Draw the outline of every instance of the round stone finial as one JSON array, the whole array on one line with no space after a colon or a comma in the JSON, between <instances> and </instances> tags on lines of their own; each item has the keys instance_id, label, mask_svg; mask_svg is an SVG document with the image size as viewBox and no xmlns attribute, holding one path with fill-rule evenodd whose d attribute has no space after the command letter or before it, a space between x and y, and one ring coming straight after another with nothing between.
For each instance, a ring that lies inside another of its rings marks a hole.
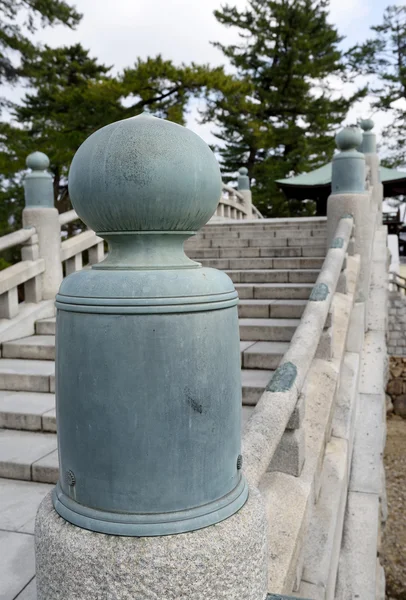
<instances>
[{"instance_id":1,"label":"round stone finial","mask_svg":"<svg viewBox=\"0 0 406 600\"><path fill-rule=\"evenodd\" d=\"M73 206L83 221L97 233L140 231L196 231L206 223L215 211L221 194L222 180L218 163L211 149L198 135L180 125L145 114L113 123L93 133L80 147L74 157L69 171L69 191Z\"/></svg>"},{"instance_id":2,"label":"round stone finial","mask_svg":"<svg viewBox=\"0 0 406 600\"><path fill-rule=\"evenodd\" d=\"M239 170L239 174L243 176L247 176L248 174L248 169L245 167L241 167Z\"/></svg>"},{"instance_id":3,"label":"round stone finial","mask_svg":"<svg viewBox=\"0 0 406 600\"><path fill-rule=\"evenodd\" d=\"M50 164L50 161L48 157L45 153L39 151L35 151L29 155L26 160L26 166L34 171L43 171L49 168Z\"/></svg>"},{"instance_id":4,"label":"round stone finial","mask_svg":"<svg viewBox=\"0 0 406 600\"><path fill-rule=\"evenodd\" d=\"M368 132L372 130L374 127L374 121L371 119L363 119L360 121L360 125L361 129L365 132Z\"/></svg>"},{"instance_id":5,"label":"round stone finial","mask_svg":"<svg viewBox=\"0 0 406 600\"><path fill-rule=\"evenodd\" d=\"M335 136L337 148L341 151L345 151L354 150L362 143L362 132L358 126L348 126L343 129Z\"/></svg>"}]
</instances>

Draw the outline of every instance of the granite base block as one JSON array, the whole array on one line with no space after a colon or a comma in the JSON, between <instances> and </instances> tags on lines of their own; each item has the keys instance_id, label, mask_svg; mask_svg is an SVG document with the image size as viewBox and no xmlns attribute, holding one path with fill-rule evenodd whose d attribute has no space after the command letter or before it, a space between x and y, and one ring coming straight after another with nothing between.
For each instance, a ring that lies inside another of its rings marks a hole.
<instances>
[{"instance_id":1,"label":"granite base block","mask_svg":"<svg viewBox=\"0 0 406 600\"><path fill-rule=\"evenodd\" d=\"M144 538L113 536L95 533L73 526L58 515L54 509L49 494L44 498L37 515L35 537L38 600L191 600L241 600L265 600L267 593L267 525L264 507L259 492L251 489L247 503L236 514L224 521L204 529L184 534Z\"/></svg>"}]
</instances>

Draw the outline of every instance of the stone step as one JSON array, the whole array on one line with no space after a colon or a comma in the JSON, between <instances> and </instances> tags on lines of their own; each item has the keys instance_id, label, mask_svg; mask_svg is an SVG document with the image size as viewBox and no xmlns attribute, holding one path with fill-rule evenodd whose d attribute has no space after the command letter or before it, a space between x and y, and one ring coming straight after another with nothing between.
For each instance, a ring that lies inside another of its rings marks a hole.
<instances>
[{"instance_id":1,"label":"stone step","mask_svg":"<svg viewBox=\"0 0 406 600\"><path fill-rule=\"evenodd\" d=\"M300 319L254 319L239 319L240 337L241 341L251 340L262 341L289 342L292 338L297 327L300 322Z\"/></svg>"},{"instance_id":2,"label":"stone step","mask_svg":"<svg viewBox=\"0 0 406 600\"><path fill-rule=\"evenodd\" d=\"M240 318L295 318L301 318L302 315L307 303L307 300L272 300L266 299L260 300L248 299L246 300L240 300L238 307L238 313Z\"/></svg>"},{"instance_id":3,"label":"stone step","mask_svg":"<svg viewBox=\"0 0 406 600\"><path fill-rule=\"evenodd\" d=\"M30 431L35 431L56 432L55 400L55 395L50 393L7 391L0 391L0 428Z\"/></svg>"},{"instance_id":4,"label":"stone step","mask_svg":"<svg viewBox=\"0 0 406 600\"><path fill-rule=\"evenodd\" d=\"M53 317L52 318L42 319L37 321L35 329L36 329L36 334L41 335L55 335L55 327L56 319L57 318Z\"/></svg>"},{"instance_id":5,"label":"stone step","mask_svg":"<svg viewBox=\"0 0 406 600\"><path fill-rule=\"evenodd\" d=\"M315 283L319 274L319 270L305 269L307 270L275 270L277 269L269 270L226 270L225 273L231 278L234 283Z\"/></svg>"},{"instance_id":6,"label":"stone step","mask_svg":"<svg viewBox=\"0 0 406 600\"><path fill-rule=\"evenodd\" d=\"M0 361L0 390L38 392L54 392L55 388L55 362L44 360L10 359L3 357Z\"/></svg>"},{"instance_id":7,"label":"stone step","mask_svg":"<svg viewBox=\"0 0 406 600\"><path fill-rule=\"evenodd\" d=\"M305 257L293 258L275 258L269 257L267 258L213 258L209 259L205 258L198 260L205 267L209 267L219 269L224 269L239 270L252 269L256 270L261 269L320 269L324 261L324 258Z\"/></svg>"},{"instance_id":8,"label":"stone step","mask_svg":"<svg viewBox=\"0 0 406 600\"><path fill-rule=\"evenodd\" d=\"M8 358L30 359L47 360L55 360L55 335L36 335L8 342L2 344L2 358Z\"/></svg>"},{"instance_id":9,"label":"stone step","mask_svg":"<svg viewBox=\"0 0 406 600\"><path fill-rule=\"evenodd\" d=\"M277 233L289 233L289 234L300 231L301 232L306 231L310 236L313 232L317 235L322 232L326 233L327 228L326 224L311 226L312 225L290 226L274 226L266 225L260 226L256 225L252 226L248 225L222 225L204 226L197 235L218 234L221 232L226 235L230 233L236 233L243 234L247 232L250 232L255 235L266 234L274 235Z\"/></svg>"},{"instance_id":10,"label":"stone step","mask_svg":"<svg viewBox=\"0 0 406 600\"><path fill-rule=\"evenodd\" d=\"M259 341L249 346L242 354L242 366L246 369L270 369L275 370L279 365L282 358L289 346L289 342Z\"/></svg>"},{"instance_id":11,"label":"stone step","mask_svg":"<svg viewBox=\"0 0 406 600\"><path fill-rule=\"evenodd\" d=\"M272 370L241 369L242 389L242 399L243 405L251 406L255 406L262 394L265 388L269 382L273 373Z\"/></svg>"},{"instance_id":12,"label":"stone step","mask_svg":"<svg viewBox=\"0 0 406 600\"><path fill-rule=\"evenodd\" d=\"M15 479L45 483L56 483L58 476L58 459L56 434L30 431L21 431L2 429L0 433L0 478ZM248 406L255 406L272 375L273 371L269 370L246 370L241 371L242 379L243 403ZM244 411L245 416L249 415L249 411Z\"/></svg>"},{"instance_id":13,"label":"stone step","mask_svg":"<svg viewBox=\"0 0 406 600\"><path fill-rule=\"evenodd\" d=\"M258 236L271 238L290 239L294 238L299 239L318 238L322 238L326 237L326 229L313 229L309 228L301 229L284 229L282 228L266 230L258 230L241 228L240 230L212 231L203 230L193 236L193 239L218 239L224 237L228 239L253 239Z\"/></svg>"},{"instance_id":14,"label":"stone step","mask_svg":"<svg viewBox=\"0 0 406 600\"><path fill-rule=\"evenodd\" d=\"M313 284L303 283L260 283L250 284L246 283L244 284L236 284L235 287L239 295L240 299L285 299L289 300L308 299L313 288Z\"/></svg>"},{"instance_id":15,"label":"stone step","mask_svg":"<svg viewBox=\"0 0 406 600\"><path fill-rule=\"evenodd\" d=\"M251 228L246 230L233 230L211 231L203 230L187 239L190 240L199 240L206 239L217 240L223 237L226 239L255 239L256 237L265 238L265 237L269 238L290 239L294 237L300 240L304 240L310 238L318 239L327 237L327 228L323 228L312 229L308 228L300 229L289 229L287 230L282 228L263 230L265 229L258 229L256 230Z\"/></svg>"},{"instance_id":16,"label":"stone step","mask_svg":"<svg viewBox=\"0 0 406 600\"><path fill-rule=\"evenodd\" d=\"M48 433L25 431L17 431L4 429L0 431L0 477L5 478L40 482L45 483L56 483L58 471L57 440L56 434L52 433Z\"/></svg>"},{"instance_id":17,"label":"stone step","mask_svg":"<svg viewBox=\"0 0 406 600\"><path fill-rule=\"evenodd\" d=\"M53 393L16 392L1 391L0 396L0 438L5 430L17 430L27 432L56 433L55 397ZM245 352L242 356L242 360L248 363L248 369L243 369L241 373L242 379L242 399L244 405L255 405L261 395L271 376L273 371L278 365L289 344L265 343L258 342L254 343L250 342L248 345L250 352L245 361Z\"/></svg>"},{"instance_id":18,"label":"stone step","mask_svg":"<svg viewBox=\"0 0 406 600\"><path fill-rule=\"evenodd\" d=\"M189 245L185 249L188 256L193 259L197 260L204 259L227 258L256 258L261 257L266 258L270 257L281 258L310 257L315 257L317 258L326 256L326 246L288 247L240 247L236 246L232 247L200 248Z\"/></svg>"},{"instance_id":19,"label":"stone step","mask_svg":"<svg viewBox=\"0 0 406 600\"><path fill-rule=\"evenodd\" d=\"M216 223L210 222L203 227L201 231L214 231L219 229L226 230L243 230L247 229L256 230L285 230L298 229L303 230L304 228L317 229L326 229L327 225L327 218L311 218L310 220L303 217L298 218L280 219L264 219L252 221L242 220L244 221L229 220Z\"/></svg>"},{"instance_id":20,"label":"stone step","mask_svg":"<svg viewBox=\"0 0 406 600\"><path fill-rule=\"evenodd\" d=\"M266 236L266 232L262 232L261 237L254 235L251 237L243 238L220 235L213 238L198 238L185 241L185 249L196 248L194 249L202 248L233 247L300 247L317 245L325 247L327 240L325 236L309 237L300 238L293 235L290 237L278 237Z\"/></svg>"}]
</instances>

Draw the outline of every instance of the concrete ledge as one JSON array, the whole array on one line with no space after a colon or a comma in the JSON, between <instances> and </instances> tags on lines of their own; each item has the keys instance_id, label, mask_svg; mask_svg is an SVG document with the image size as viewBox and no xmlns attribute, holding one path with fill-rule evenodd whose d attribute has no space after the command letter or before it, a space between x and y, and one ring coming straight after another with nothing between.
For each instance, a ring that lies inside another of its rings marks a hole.
<instances>
[{"instance_id":1,"label":"concrete ledge","mask_svg":"<svg viewBox=\"0 0 406 600\"><path fill-rule=\"evenodd\" d=\"M350 491L355 492L362 492L382 495L382 461L384 445L385 428L385 424L383 416L383 408L385 405L385 396L383 392L382 394L360 394L359 401L359 409L357 417L350 485Z\"/></svg>"},{"instance_id":2,"label":"concrete ledge","mask_svg":"<svg viewBox=\"0 0 406 600\"><path fill-rule=\"evenodd\" d=\"M364 600L376 600L377 560L378 527L379 513L379 499L377 495L357 492L349 492L345 516L344 528L335 600L348 600L352 598L358 598Z\"/></svg>"},{"instance_id":3,"label":"concrete ledge","mask_svg":"<svg viewBox=\"0 0 406 600\"><path fill-rule=\"evenodd\" d=\"M312 508L318 493L320 477L332 416L332 411L339 373L334 364L315 358L309 371L306 410L303 426L306 434L305 461L300 477L296 477L278 472L268 473L262 478L260 489L266 506L269 524L269 543L270 547L269 572L269 590L274 593L290 594L301 577L301 559Z\"/></svg>"},{"instance_id":4,"label":"concrete ledge","mask_svg":"<svg viewBox=\"0 0 406 600\"><path fill-rule=\"evenodd\" d=\"M303 582L315 585L318 589L318 594L327 600L333 600L341 543L344 514L346 503L348 479L348 443L344 439L332 438L327 446L324 463L320 496L313 512L307 538L305 553L304 567L302 577Z\"/></svg>"}]
</instances>

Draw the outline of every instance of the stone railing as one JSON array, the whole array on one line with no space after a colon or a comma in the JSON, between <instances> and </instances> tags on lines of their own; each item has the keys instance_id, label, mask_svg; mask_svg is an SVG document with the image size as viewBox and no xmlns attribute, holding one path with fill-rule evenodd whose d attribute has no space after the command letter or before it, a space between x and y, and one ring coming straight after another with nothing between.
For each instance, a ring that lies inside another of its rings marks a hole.
<instances>
[{"instance_id":1,"label":"stone railing","mask_svg":"<svg viewBox=\"0 0 406 600\"><path fill-rule=\"evenodd\" d=\"M247 476L253 485L257 486L271 464L272 470L279 470L282 465L284 471L296 475L300 473L305 458L302 449L298 453L296 463L289 466L283 465L282 448L279 456L275 456L285 430L290 432L301 427L305 409L302 391L315 356L322 356L328 360L332 359L332 320L330 311L335 293L346 292L345 273L343 269L346 265L346 255L353 228L353 218L350 216L341 220L337 228L334 240L329 250L301 320L288 349L256 407L247 425L243 439L245 460L244 469ZM292 437L293 433L287 433L288 437Z\"/></svg>"},{"instance_id":2,"label":"stone railing","mask_svg":"<svg viewBox=\"0 0 406 600\"><path fill-rule=\"evenodd\" d=\"M45 263L43 259L39 258L38 245L38 238L35 227L29 227L4 236L0 240L0 251L12 248L16 246L23 245L21 252L22 261L5 269L0 272L0 319L13 319L19 314L21 297L19 299L18 286L23 285L24 291L22 295L22 299L26 304L31 303L38 303L42 298L42 284L41 277L45 270Z\"/></svg>"},{"instance_id":3,"label":"stone railing","mask_svg":"<svg viewBox=\"0 0 406 600\"><path fill-rule=\"evenodd\" d=\"M86 230L67 239L63 239L61 228L79 218L74 209L59 215L54 207L52 177L47 171L49 161L45 154L35 152L27 158L27 166L32 170L27 175L24 182L26 207L23 211L23 229L0 238L0 252L21 245L21 261L5 269L0 272L0 340L4 341L33 333L35 320L54 315L54 298L63 277L79 270L84 266L100 262L104 257L104 241L92 231Z\"/></svg>"},{"instance_id":4,"label":"stone railing","mask_svg":"<svg viewBox=\"0 0 406 600\"><path fill-rule=\"evenodd\" d=\"M35 153L26 161L31 170L25 179L26 207L23 212L23 229L0 240L0 250L22 244L22 262L1 272L0 341L31 335L36 319L52 315L57 291L57 350L57 402L60 478L51 498L41 505L36 523L36 553L38 600L73 597L95 600L101 588L113 597L201 598L217 600L219 596L263 600L268 592L325 600L375 599L383 577L377 551L385 507L382 460L384 434L387 274L386 231L378 221L382 194L377 173L378 161L370 131L365 129L365 155L358 152L361 132L349 128L338 135L327 221L328 252L293 339L246 425L241 446L241 392L237 292L226 274L200 266L183 255L183 241L207 222L224 190L216 218L255 219L246 170L240 169L238 191L222 185L219 167L209 148L191 132L167 122L143 115L101 128L83 144L72 163L70 192L75 209L59 216L53 205L53 188L46 155ZM61 242L61 228L79 218L90 228ZM104 256L104 241L96 231L112 246L103 266L76 273L86 264L97 264ZM104 168L120 155L120 173L115 177ZM18 303L18 285L24 285L25 300ZM159 161L148 152L152 144L159 148ZM172 168L175 147L177 171ZM160 169L167 163L165 180Z\"/></svg>"},{"instance_id":5,"label":"stone railing","mask_svg":"<svg viewBox=\"0 0 406 600\"><path fill-rule=\"evenodd\" d=\"M390 271L389 274L389 288L392 292L394 290L399 292L402 296L406 294L406 278L405 278L398 273L394 272L395 271Z\"/></svg>"},{"instance_id":6,"label":"stone railing","mask_svg":"<svg viewBox=\"0 0 406 600\"><path fill-rule=\"evenodd\" d=\"M263 217L259 210L252 204L252 197L247 168L240 168L239 173L237 190L232 187L225 184L222 185L222 194L215 213L211 220L223 220L230 219L234 220L255 219L262 219Z\"/></svg>"},{"instance_id":7,"label":"stone railing","mask_svg":"<svg viewBox=\"0 0 406 600\"><path fill-rule=\"evenodd\" d=\"M64 275L66 276L82 269L84 263L83 254L87 252L87 260L85 264L92 265L101 262L104 258L104 243L103 239L99 237L91 230L86 230L66 240L62 241L61 246L61 260L64 266ZM61 226L68 224L79 219L76 211L72 210L59 214L59 222Z\"/></svg>"}]
</instances>

